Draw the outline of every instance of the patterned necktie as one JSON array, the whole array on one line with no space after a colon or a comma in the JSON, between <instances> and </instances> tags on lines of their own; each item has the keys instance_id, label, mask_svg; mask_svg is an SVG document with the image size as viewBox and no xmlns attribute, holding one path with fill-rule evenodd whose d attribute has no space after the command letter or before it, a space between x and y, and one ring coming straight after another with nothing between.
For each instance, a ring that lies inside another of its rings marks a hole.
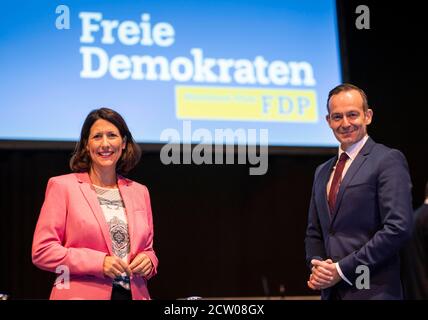
<instances>
[{"instance_id":1,"label":"patterned necktie","mask_svg":"<svg viewBox=\"0 0 428 320\"><path fill-rule=\"evenodd\" d=\"M342 173L346 162L349 157L344 151L340 156L338 163L337 162L336 167L332 181L328 197L328 202L330 210L330 214L333 215L334 210L336 203L337 194L339 189L342 177Z\"/></svg>"}]
</instances>

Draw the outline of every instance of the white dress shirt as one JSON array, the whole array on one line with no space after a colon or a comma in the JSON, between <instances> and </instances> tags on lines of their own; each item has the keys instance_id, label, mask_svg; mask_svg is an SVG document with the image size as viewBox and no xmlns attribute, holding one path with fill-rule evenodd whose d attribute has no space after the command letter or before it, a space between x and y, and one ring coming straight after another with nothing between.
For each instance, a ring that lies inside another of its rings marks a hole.
<instances>
[{"instance_id":1,"label":"white dress shirt","mask_svg":"<svg viewBox=\"0 0 428 320\"><path fill-rule=\"evenodd\" d=\"M348 147L347 150L342 150L342 149L339 145L338 155L338 160L343 152L346 152L349 158L347 160L343 169L341 181L342 181L346 174L350 166L363 147L367 141L368 139L368 135L367 135L354 144ZM338 272L341 278L347 282L348 284L352 286L352 283L345 276L341 270L339 263L336 262L335 265ZM336 163L335 167L334 167L327 185L327 196L328 196L332 181L334 174L336 168L337 162Z\"/></svg>"}]
</instances>

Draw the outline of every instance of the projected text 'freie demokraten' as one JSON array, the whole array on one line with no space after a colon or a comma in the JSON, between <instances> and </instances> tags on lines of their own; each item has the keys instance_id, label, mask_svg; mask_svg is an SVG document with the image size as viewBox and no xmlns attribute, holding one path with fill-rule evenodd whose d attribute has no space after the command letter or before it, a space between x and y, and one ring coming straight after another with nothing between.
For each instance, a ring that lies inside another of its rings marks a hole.
<instances>
[{"instance_id":1,"label":"projected text 'freie demokraten'","mask_svg":"<svg viewBox=\"0 0 428 320\"><path fill-rule=\"evenodd\" d=\"M120 80L130 79L134 80L191 82L200 83L212 83L248 85L304 86L313 87L316 83L312 65L305 61L291 61L287 62L280 60L268 61L261 55L255 56L253 60L245 59L213 58L206 57L202 48L189 48L190 55L171 58L161 55L132 55L118 54L110 55L106 49L108 45L120 44L127 47L132 46L148 47L155 46L166 48L175 44L175 28L169 23L165 22L151 23L149 13L142 13L140 21L126 20L122 21L104 19L101 12L80 12L79 16L82 24L81 42L80 52L82 56L82 69L79 75L83 78L102 78L108 74L115 79ZM98 37L100 46L87 46L95 43Z\"/></svg>"}]
</instances>

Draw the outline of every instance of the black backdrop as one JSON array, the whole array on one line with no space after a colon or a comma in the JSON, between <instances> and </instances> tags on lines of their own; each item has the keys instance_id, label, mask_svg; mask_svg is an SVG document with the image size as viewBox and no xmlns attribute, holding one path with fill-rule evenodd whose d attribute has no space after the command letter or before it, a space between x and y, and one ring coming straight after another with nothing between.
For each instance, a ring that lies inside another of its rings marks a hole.
<instances>
[{"instance_id":1,"label":"black backdrop","mask_svg":"<svg viewBox=\"0 0 428 320\"><path fill-rule=\"evenodd\" d=\"M175 165L165 166L161 164L158 151L144 153L141 163L128 177L148 185L151 195L155 227L155 248L160 260L159 275L150 282L151 296L156 299L175 298L197 295L205 297L278 295L280 285L284 286L286 295L308 295L314 293L306 288L307 272L304 261L304 236L308 204L315 167L331 156L325 153L276 153L269 156L269 172L263 176L249 176L247 165ZM423 201L424 186L427 179L426 131L423 113L427 102L425 95L426 84L422 81L426 66L421 47L424 21L419 17L423 11L412 0L400 5L371 1L363 3L370 7L370 30L357 30L355 25L357 1L339 1L340 23L342 27L343 49L348 62L345 66L345 79L365 89L374 110L374 121L369 130L370 135L377 141L402 150L408 159L413 183L413 198L415 208ZM3 147L0 151L0 291L6 292L16 299L48 298L53 275L39 270L31 264L31 241L38 214L43 201L46 184L49 177L69 173L68 164L71 150Z\"/></svg>"}]
</instances>

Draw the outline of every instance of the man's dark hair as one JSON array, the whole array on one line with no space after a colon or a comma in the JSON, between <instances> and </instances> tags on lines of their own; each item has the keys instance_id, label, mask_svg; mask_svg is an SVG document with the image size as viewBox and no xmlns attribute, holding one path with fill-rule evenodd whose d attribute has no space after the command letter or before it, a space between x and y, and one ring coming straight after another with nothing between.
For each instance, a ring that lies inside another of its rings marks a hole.
<instances>
[{"instance_id":1,"label":"man's dark hair","mask_svg":"<svg viewBox=\"0 0 428 320\"><path fill-rule=\"evenodd\" d=\"M329 105L330 98L334 95L341 93L339 92L344 92L348 91L355 90L359 92L363 100L363 109L365 113L369 108L367 96L363 90L356 86L349 83L345 83L337 86L330 91L328 95L327 104L327 110L330 114Z\"/></svg>"}]
</instances>

